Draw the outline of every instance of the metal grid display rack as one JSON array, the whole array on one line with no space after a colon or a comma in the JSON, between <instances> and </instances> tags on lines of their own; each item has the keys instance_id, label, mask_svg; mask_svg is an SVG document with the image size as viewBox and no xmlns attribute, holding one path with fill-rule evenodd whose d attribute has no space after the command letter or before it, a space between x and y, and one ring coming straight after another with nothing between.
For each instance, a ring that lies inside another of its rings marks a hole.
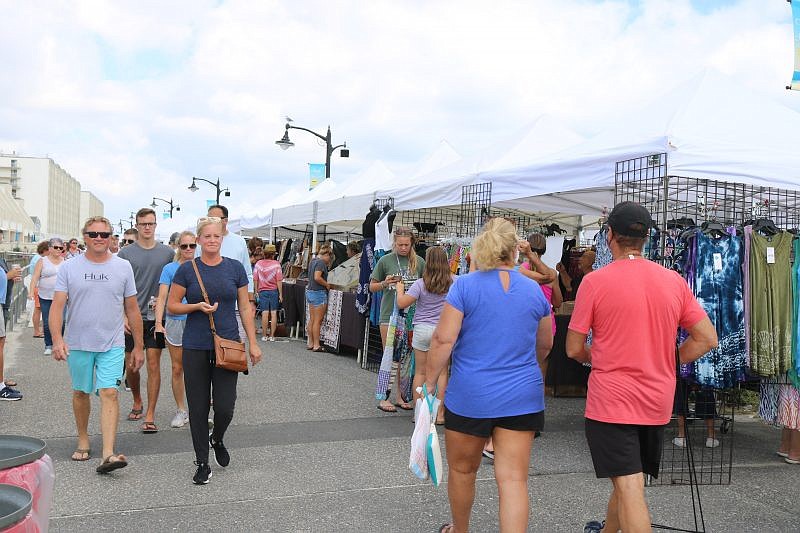
<instances>
[{"instance_id":1,"label":"metal grid display rack","mask_svg":"<svg viewBox=\"0 0 800 533\"><path fill-rule=\"evenodd\" d=\"M740 227L754 220L768 218L780 229L796 229L800 224L800 194L796 191L716 180L670 176L668 170L668 157L665 152L617 162L615 173L615 204L625 201L633 201L644 205L650 212L657 226L645 248L648 257L668 267L673 266L673 258L665 246L668 229L681 226L700 226L714 224ZM678 436L678 422L674 416L665 432L659 479L648 479L648 485L689 485L692 492L694 530L653 525L658 528L682 531L705 531L698 485L725 485L731 482L733 453L735 390L694 391L689 393L685 432L685 447L673 445L673 439ZM709 418L713 420L716 436L720 443L719 447L705 448L706 425ZM701 408L702 401L713 402L713 409ZM700 411L707 414L698 417Z\"/></svg>"},{"instance_id":2,"label":"metal grid display rack","mask_svg":"<svg viewBox=\"0 0 800 533\"><path fill-rule=\"evenodd\" d=\"M406 227L413 228L417 239L431 245L454 239L469 239L475 236L491 213L491 183L482 183L462 187L462 202L460 206L453 207L430 208L407 211L399 211L392 227ZM366 319L364 346L361 358L361 367L372 372L378 372L382 356L382 344L379 328ZM377 198L374 204L381 209L385 204L394 207L394 198Z\"/></svg>"}]
</instances>

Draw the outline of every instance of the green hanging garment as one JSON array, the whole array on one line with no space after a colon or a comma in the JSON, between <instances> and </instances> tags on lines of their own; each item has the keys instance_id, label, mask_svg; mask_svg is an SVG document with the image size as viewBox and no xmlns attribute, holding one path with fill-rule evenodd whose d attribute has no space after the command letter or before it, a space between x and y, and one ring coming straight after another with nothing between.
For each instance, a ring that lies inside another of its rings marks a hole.
<instances>
[{"instance_id":1,"label":"green hanging garment","mask_svg":"<svg viewBox=\"0 0 800 533\"><path fill-rule=\"evenodd\" d=\"M792 328L793 302L790 258L792 250L792 233L781 232L774 236L766 237L753 232L751 239L750 268L751 293L750 332L750 361L751 371L757 375L766 377L783 375L792 367Z\"/></svg>"}]
</instances>

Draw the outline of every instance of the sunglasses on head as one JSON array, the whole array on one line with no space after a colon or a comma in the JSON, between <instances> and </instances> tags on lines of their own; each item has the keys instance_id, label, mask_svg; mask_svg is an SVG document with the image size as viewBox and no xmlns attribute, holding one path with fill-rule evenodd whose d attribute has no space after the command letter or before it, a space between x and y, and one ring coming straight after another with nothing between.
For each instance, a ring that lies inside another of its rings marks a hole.
<instances>
[{"instance_id":1,"label":"sunglasses on head","mask_svg":"<svg viewBox=\"0 0 800 533\"><path fill-rule=\"evenodd\" d=\"M110 232L104 232L88 231L83 234L93 239L99 237L103 239L107 239L113 234Z\"/></svg>"},{"instance_id":2,"label":"sunglasses on head","mask_svg":"<svg viewBox=\"0 0 800 533\"><path fill-rule=\"evenodd\" d=\"M189 249L195 249L197 245L196 243L185 243L179 245L180 249L184 250Z\"/></svg>"}]
</instances>

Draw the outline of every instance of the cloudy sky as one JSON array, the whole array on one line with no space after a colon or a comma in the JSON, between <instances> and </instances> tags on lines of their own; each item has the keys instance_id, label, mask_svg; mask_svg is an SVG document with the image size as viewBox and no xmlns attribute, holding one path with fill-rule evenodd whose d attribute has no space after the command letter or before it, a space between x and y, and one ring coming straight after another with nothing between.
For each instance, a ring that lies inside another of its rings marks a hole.
<instances>
[{"instance_id":1,"label":"cloudy sky","mask_svg":"<svg viewBox=\"0 0 800 533\"><path fill-rule=\"evenodd\" d=\"M107 216L116 222L155 197L172 198L184 209L176 220L162 224L162 231L190 225L215 190L204 183L196 194L186 190L193 176L220 180L231 189L231 216L260 210L285 190L308 184L308 162L324 162L324 150L309 133L291 132L295 147L283 152L273 143L283 135L286 114L298 125L323 133L330 124L334 143L348 142L350 159L333 158L332 175L341 182L379 159L401 177L445 140L465 156L547 113L587 137L702 68L713 67L800 110L800 95L782 89L791 79L793 55L790 6L781 0L672 0L382 1L108 1L102 0L38 1L0 0L4 31L0 32L0 151L51 157L104 201Z\"/></svg>"}]
</instances>

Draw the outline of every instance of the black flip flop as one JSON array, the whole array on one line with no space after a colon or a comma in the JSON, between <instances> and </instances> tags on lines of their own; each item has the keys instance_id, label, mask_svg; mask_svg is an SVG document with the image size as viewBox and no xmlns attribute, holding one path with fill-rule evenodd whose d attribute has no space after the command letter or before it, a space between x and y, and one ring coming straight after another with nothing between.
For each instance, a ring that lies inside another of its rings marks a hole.
<instances>
[{"instance_id":1,"label":"black flip flop","mask_svg":"<svg viewBox=\"0 0 800 533\"><path fill-rule=\"evenodd\" d=\"M122 468L127 466L127 461L124 455L120 454L116 454L118 455L113 455L106 458L103 461L96 469L97 473L106 474L114 470ZM117 459L113 461L110 459L113 457L117 457Z\"/></svg>"},{"instance_id":2,"label":"black flip flop","mask_svg":"<svg viewBox=\"0 0 800 533\"><path fill-rule=\"evenodd\" d=\"M396 413L398 412L396 408L393 407L391 408L384 407L379 404L377 407L377 409L387 413Z\"/></svg>"}]
</instances>

